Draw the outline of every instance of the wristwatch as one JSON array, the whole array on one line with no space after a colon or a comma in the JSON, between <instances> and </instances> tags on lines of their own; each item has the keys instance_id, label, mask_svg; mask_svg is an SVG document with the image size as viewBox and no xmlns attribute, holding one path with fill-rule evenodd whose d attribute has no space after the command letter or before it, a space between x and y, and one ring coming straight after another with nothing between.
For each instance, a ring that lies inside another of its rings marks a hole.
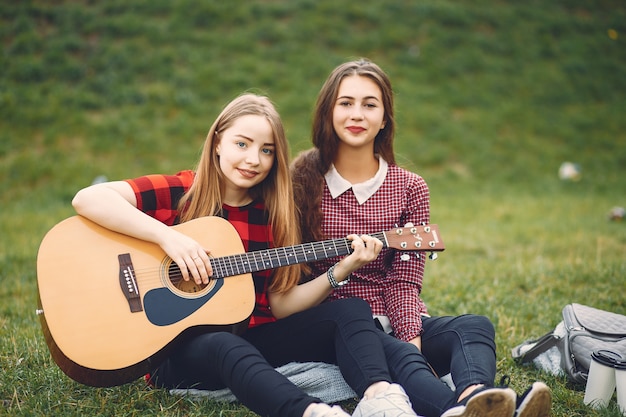
<instances>
[{"instance_id":1,"label":"wristwatch","mask_svg":"<svg viewBox=\"0 0 626 417\"><path fill-rule=\"evenodd\" d=\"M334 274L333 272L336 265L337 264L334 264L328 269L327 274L328 279L330 284L333 289L336 289L341 287L345 285L349 282L350 278L349 276L344 280L338 283L336 279L335 280Z\"/></svg>"}]
</instances>

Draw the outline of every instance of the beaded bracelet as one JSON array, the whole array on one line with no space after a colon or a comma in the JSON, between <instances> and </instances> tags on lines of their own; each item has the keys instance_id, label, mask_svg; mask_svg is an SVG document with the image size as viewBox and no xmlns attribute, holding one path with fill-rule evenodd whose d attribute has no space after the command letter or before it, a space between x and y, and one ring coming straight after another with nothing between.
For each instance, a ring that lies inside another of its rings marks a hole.
<instances>
[{"instance_id":1,"label":"beaded bracelet","mask_svg":"<svg viewBox=\"0 0 626 417\"><path fill-rule=\"evenodd\" d=\"M330 284L333 289L335 289L347 284L350 279L349 275L345 280L339 282L335 279L333 271L337 264L334 264L328 269L327 274L328 279Z\"/></svg>"}]
</instances>

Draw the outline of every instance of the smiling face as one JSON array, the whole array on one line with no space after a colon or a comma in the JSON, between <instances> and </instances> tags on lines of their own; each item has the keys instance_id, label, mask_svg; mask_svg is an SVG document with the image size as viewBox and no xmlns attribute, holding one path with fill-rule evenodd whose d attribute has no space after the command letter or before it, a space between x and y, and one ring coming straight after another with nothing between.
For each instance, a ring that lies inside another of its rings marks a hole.
<instances>
[{"instance_id":1,"label":"smiling face","mask_svg":"<svg viewBox=\"0 0 626 417\"><path fill-rule=\"evenodd\" d=\"M219 143L216 147L216 151L219 156L220 168L225 178L224 202L231 205L239 205L248 203L250 198L249 193L250 188L262 182L269 174L274 162L275 152L274 133L270 124L265 117L257 115L245 115L235 120L231 126L219 134Z\"/></svg>"},{"instance_id":2,"label":"smiling face","mask_svg":"<svg viewBox=\"0 0 626 417\"><path fill-rule=\"evenodd\" d=\"M364 76L353 75L344 78L339 87L333 111L333 127L341 142L340 146L348 146L357 148L366 147L373 149L376 136L385 125L385 115L381 91L377 84L369 78Z\"/></svg>"}]
</instances>

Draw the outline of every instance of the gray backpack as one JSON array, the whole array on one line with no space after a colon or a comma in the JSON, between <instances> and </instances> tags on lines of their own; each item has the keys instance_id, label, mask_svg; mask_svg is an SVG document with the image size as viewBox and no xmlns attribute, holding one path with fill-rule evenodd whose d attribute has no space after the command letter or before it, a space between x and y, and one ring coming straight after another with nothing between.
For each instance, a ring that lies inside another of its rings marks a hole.
<instances>
[{"instance_id":1,"label":"gray backpack","mask_svg":"<svg viewBox=\"0 0 626 417\"><path fill-rule=\"evenodd\" d=\"M563 320L554 329L538 339L525 341L512 349L512 357L518 362L522 364L533 362L541 365L540 356L546 354L550 351L560 356L560 371L575 383L585 384L590 367L591 355L594 351L602 349L612 351L619 354L626 359L626 316L579 304L573 303L565 306L562 311ZM544 366L538 365L546 370L551 370Z\"/></svg>"}]
</instances>

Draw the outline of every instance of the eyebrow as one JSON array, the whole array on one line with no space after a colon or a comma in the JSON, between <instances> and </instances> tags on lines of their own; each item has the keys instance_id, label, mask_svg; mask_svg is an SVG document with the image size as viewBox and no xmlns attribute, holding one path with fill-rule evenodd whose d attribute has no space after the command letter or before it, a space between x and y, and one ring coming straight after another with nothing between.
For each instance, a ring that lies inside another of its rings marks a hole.
<instances>
[{"instance_id":1,"label":"eyebrow","mask_svg":"<svg viewBox=\"0 0 626 417\"><path fill-rule=\"evenodd\" d=\"M373 99L377 101L381 101L378 97L374 96L367 96L363 97L363 100ZM350 99L354 100L355 98L351 96L343 95L345 96L340 96L335 100L346 99Z\"/></svg>"},{"instance_id":2,"label":"eyebrow","mask_svg":"<svg viewBox=\"0 0 626 417\"><path fill-rule=\"evenodd\" d=\"M252 142L254 142L254 139L243 134L238 134L240 133L234 135L236 136L234 137L238 137L246 140ZM270 146L274 147L276 146L275 143L264 143L263 146Z\"/></svg>"}]
</instances>

